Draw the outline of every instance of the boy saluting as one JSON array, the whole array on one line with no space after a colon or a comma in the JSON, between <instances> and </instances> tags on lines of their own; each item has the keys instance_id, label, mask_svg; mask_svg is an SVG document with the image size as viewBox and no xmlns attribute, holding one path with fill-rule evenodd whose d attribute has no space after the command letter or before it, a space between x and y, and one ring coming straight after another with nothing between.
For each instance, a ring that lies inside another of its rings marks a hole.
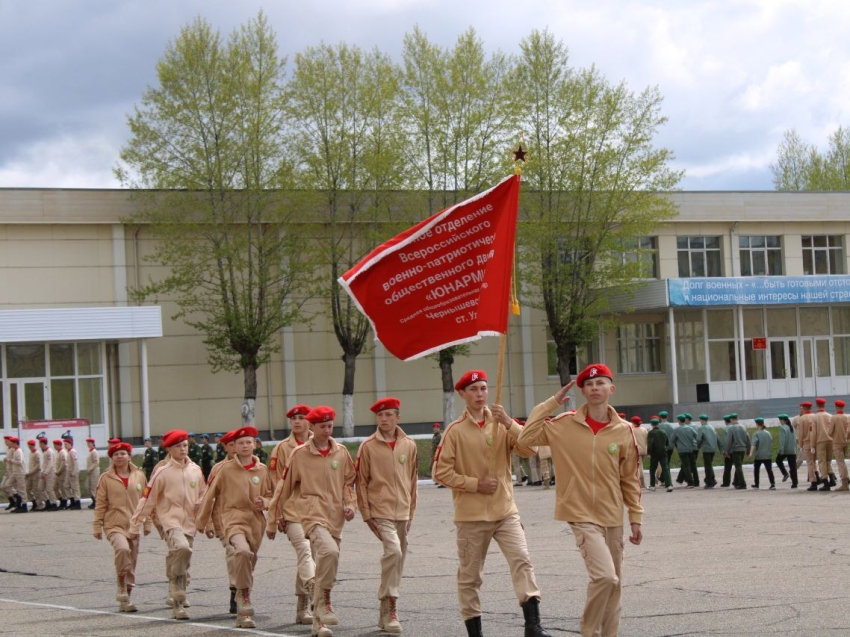
<instances>
[{"instance_id":1,"label":"boy saluting","mask_svg":"<svg viewBox=\"0 0 850 637\"><path fill-rule=\"evenodd\" d=\"M459 419L447 426L436 457L432 474L436 481L452 489L459 560L458 579L458 598L461 612L469 637L483 637L479 594L487 551L491 540L496 540L508 563L514 588L523 611L525 623L525 637L551 637L540 625L539 608L540 592L535 579L519 514L513 496L510 457L511 453L530 458L536 451L517 442L522 426L510 418L500 404L487 408L488 388L487 377L484 371L472 370L465 373L454 387L467 406Z\"/></svg>"},{"instance_id":2,"label":"boy saluting","mask_svg":"<svg viewBox=\"0 0 850 637\"><path fill-rule=\"evenodd\" d=\"M612 372L604 364L592 364L553 396L533 409L519 437L520 445L550 445L556 473L572 479L557 481L555 518L569 523L590 577L586 603L580 624L581 635L617 635L620 623L623 551L623 507L627 508L631 530L630 541L637 546L642 540L641 524L643 509L640 504L639 458L632 429L609 404L609 398L615 391ZM561 414L549 420L549 415L567 401L567 393L575 384L580 388L586 401L574 414Z\"/></svg>"}]
</instances>

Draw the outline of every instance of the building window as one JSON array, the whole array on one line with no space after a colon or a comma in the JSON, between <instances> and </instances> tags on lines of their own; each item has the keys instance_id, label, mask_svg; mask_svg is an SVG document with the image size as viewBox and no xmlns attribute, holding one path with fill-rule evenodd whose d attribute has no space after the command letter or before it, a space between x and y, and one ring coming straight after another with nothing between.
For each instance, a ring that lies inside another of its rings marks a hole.
<instances>
[{"instance_id":1,"label":"building window","mask_svg":"<svg viewBox=\"0 0 850 637\"><path fill-rule=\"evenodd\" d=\"M683 278L694 277L722 277L721 267L720 236L683 236L677 238L677 251L679 270L679 277Z\"/></svg>"},{"instance_id":2,"label":"building window","mask_svg":"<svg viewBox=\"0 0 850 637\"><path fill-rule=\"evenodd\" d=\"M661 323L637 323L619 325L617 331L619 366L619 373L650 373L661 372Z\"/></svg>"},{"instance_id":3,"label":"building window","mask_svg":"<svg viewBox=\"0 0 850 637\"><path fill-rule=\"evenodd\" d=\"M588 365L596 360L596 347L594 342L589 342L584 345L577 347L575 355L571 359L569 365L569 374L574 377L583 369ZM547 340L546 344L547 350L547 375L551 378L559 378L557 363L557 347L549 329L547 328Z\"/></svg>"},{"instance_id":4,"label":"building window","mask_svg":"<svg viewBox=\"0 0 850 637\"><path fill-rule=\"evenodd\" d=\"M677 312L675 320L677 351L678 379L680 386L706 382L705 339L703 316L702 310Z\"/></svg>"},{"instance_id":5,"label":"building window","mask_svg":"<svg viewBox=\"0 0 850 637\"><path fill-rule=\"evenodd\" d=\"M779 236L739 236L739 251L741 271L741 276L782 276L782 256L781 241Z\"/></svg>"},{"instance_id":6,"label":"building window","mask_svg":"<svg viewBox=\"0 0 850 637\"><path fill-rule=\"evenodd\" d=\"M713 382L737 381L737 350L735 343L734 315L732 310L726 309L706 311L708 339L708 359L710 372L709 379Z\"/></svg>"},{"instance_id":7,"label":"building window","mask_svg":"<svg viewBox=\"0 0 850 637\"><path fill-rule=\"evenodd\" d=\"M633 263L640 263L640 273L637 278L650 279L654 279L658 278L658 262L657 237L636 237L623 240L623 247L618 253L618 261L620 265L627 265Z\"/></svg>"},{"instance_id":8,"label":"building window","mask_svg":"<svg viewBox=\"0 0 850 637\"><path fill-rule=\"evenodd\" d=\"M821 275L844 274L842 237L838 235L802 236L803 256L804 275Z\"/></svg>"}]
</instances>

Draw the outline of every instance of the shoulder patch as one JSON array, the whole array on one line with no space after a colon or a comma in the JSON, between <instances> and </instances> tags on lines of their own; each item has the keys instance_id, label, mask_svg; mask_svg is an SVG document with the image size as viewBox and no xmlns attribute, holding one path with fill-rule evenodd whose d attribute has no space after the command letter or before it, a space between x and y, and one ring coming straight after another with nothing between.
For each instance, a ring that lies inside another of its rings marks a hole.
<instances>
[{"instance_id":1,"label":"shoulder patch","mask_svg":"<svg viewBox=\"0 0 850 637\"><path fill-rule=\"evenodd\" d=\"M147 499L151 491L151 487L150 486L146 486L143 491L142 497Z\"/></svg>"},{"instance_id":2,"label":"shoulder patch","mask_svg":"<svg viewBox=\"0 0 850 637\"><path fill-rule=\"evenodd\" d=\"M272 457L269 464L269 468L274 471L277 467L277 461L278 461L277 457Z\"/></svg>"}]
</instances>

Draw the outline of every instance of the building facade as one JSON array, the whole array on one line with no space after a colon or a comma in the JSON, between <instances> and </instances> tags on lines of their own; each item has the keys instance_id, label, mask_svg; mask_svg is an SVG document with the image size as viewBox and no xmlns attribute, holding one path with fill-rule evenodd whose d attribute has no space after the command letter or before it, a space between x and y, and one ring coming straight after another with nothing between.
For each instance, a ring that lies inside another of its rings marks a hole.
<instances>
[{"instance_id":1,"label":"building facade","mask_svg":"<svg viewBox=\"0 0 850 637\"><path fill-rule=\"evenodd\" d=\"M594 360L606 362L616 372L617 404L631 406L753 401L781 397L845 394L850 391L850 280L846 242L850 233L850 193L686 192L672 194L680 215L648 237L638 237L621 257L645 262L646 282L633 297L613 299L616 326L581 349L575 368ZM211 374L202 338L181 321L172 319L177 307L164 298L158 306L136 306L127 291L162 273L144 260L152 247L144 229L123 222L134 210L125 190L0 189L0 430L13 432L20 420L87 418L99 435L136 439L177 427L205 433L226 430L238 424L244 385L240 374ZM280 352L258 372L257 426L274 437L283 435L287 407L297 402L332 405L340 412L343 371L340 348L324 315L325 303L317 298L308 304L317 317L311 324L283 329L279 335ZM376 398L390 393L402 399L404 422L429 423L443 419L441 379L438 363L428 358L407 363L394 359L377 342L358 358L354 397L355 421L363 426L373 421L368 408ZM503 398L506 408L519 418L557 389L558 380L544 314L524 306L520 316L510 318ZM496 372L498 339L486 339L472 344L472 356L455 360L456 375L471 367Z\"/></svg>"}]
</instances>

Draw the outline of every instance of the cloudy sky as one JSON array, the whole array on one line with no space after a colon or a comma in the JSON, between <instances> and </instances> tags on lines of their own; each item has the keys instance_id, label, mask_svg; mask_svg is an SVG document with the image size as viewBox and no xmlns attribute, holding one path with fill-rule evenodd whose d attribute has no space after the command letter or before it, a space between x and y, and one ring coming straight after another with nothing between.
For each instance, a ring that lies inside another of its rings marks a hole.
<instances>
[{"instance_id":1,"label":"cloudy sky","mask_svg":"<svg viewBox=\"0 0 850 637\"><path fill-rule=\"evenodd\" d=\"M432 40L450 48L462 31L472 25L489 50L517 53L519 41L534 29L548 29L568 46L573 66L596 64L611 81L624 80L635 91L657 84L665 98L663 112L670 119L657 140L676 153L676 166L687 171L682 187L688 190L772 190L769 168L784 130L795 127L806 141L824 148L830 131L850 123L850 4L845 0L497 0L266 0L0 0L0 187L118 187L111 171L127 135L126 117L147 86L155 83L154 67L167 42L199 14L226 34L264 9L278 35L282 52L290 55L314 44L346 42L368 48L376 46L398 58L404 34L418 24Z\"/></svg>"}]
</instances>

